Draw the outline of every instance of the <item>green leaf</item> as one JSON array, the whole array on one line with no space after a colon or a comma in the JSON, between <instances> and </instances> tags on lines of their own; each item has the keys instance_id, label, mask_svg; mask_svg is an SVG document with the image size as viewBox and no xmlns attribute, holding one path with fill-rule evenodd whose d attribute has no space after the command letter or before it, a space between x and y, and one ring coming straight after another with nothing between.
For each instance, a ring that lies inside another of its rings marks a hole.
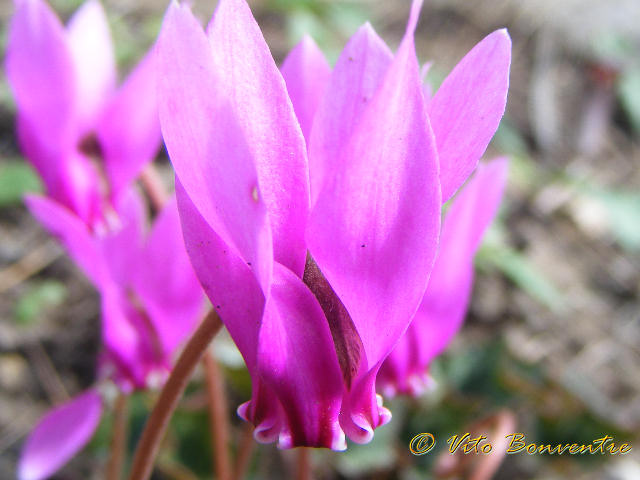
<instances>
[{"instance_id":1,"label":"green leaf","mask_svg":"<svg viewBox=\"0 0 640 480\"><path fill-rule=\"evenodd\" d=\"M20 297L15 307L14 315L17 321L22 324L28 324L32 322L42 315L47 309L60 305L65 299L67 292L65 285L57 281L49 280L32 287Z\"/></svg>"},{"instance_id":2,"label":"green leaf","mask_svg":"<svg viewBox=\"0 0 640 480\"><path fill-rule=\"evenodd\" d=\"M565 311L567 306L558 288L521 253L505 245L485 243L476 256L476 263L480 268L493 267L498 269L514 283L532 297L556 313L561 313Z\"/></svg>"},{"instance_id":3,"label":"green leaf","mask_svg":"<svg viewBox=\"0 0 640 480\"><path fill-rule=\"evenodd\" d=\"M635 130L640 133L640 67L636 67L628 70L622 74L618 84L618 94L623 107L627 114Z\"/></svg>"},{"instance_id":4,"label":"green leaf","mask_svg":"<svg viewBox=\"0 0 640 480\"><path fill-rule=\"evenodd\" d=\"M42 184L37 174L30 165L23 161L13 160L0 164L0 207L20 203L24 194L28 192L42 192Z\"/></svg>"}]
</instances>

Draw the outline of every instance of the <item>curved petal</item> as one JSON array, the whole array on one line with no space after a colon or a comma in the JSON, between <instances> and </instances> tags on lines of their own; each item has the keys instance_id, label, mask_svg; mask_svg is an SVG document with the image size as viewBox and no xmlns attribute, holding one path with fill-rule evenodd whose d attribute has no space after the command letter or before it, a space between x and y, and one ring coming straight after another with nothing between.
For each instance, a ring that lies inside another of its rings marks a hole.
<instances>
[{"instance_id":1,"label":"curved petal","mask_svg":"<svg viewBox=\"0 0 640 480\"><path fill-rule=\"evenodd\" d=\"M195 272L205 292L211 301L245 360L249 372L253 375L257 374L257 359L258 337L266 297L255 274L252 270L252 265L248 265L234 249L230 248L205 220L182 186L176 178L176 194L185 245Z\"/></svg>"},{"instance_id":2,"label":"curved petal","mask_svg":"<svg viewBox=\"0 0 640 480\"><path fill-rule=\"evenodd\" d=\"M368 22L347 43L335 66L321 101L317 109L309 143L309 162L312 205L314 205L325 182L325 176L333 174L343 160L342 151L362 117L392 62L393 55L382 39L376 33Z\"/></svg>"},{"instance_id":3,"label":"curved petal","mask_svg":"<svg viewBox=\"0 0 640 480\"><path fill-rule=\"evenodd\" d=\"M15 97L19 115L26 120L32 130L30 135L38 139L46 151L59 153L74 144L76 76L64 29L58 18L43 0L25 0L17 3L17 8L10 25L6 62L7 76Z\"/></svg>"},{"instance_id":4,"label":"curved petal","mask_svg":"<svg viewBox=\"0 0 640 480\"><path fill-rule=\"evenodd\" d=\"M456 66L442 84L431 100L428 111L438 148L443 202L447 201L463 183L476 166L495 132L504 113L507 97L511 56L511 40L505 28L492 33L475 46Z\"/></svg>"},{"instance_id":5,"label":"curved petal","mask_svg":"<svg viewBox=\"0 0 640 480\"><path fill-rule=\"evenodd\" d=\"M36 127L26 118L19 113L17 121L17 134L22 151L39 173L46 187L47 195L71 210L83 220L87 225L92 226L99 222L102 214L100 193L96 171L88 158L78 152L74 146L60 150L52 150L47 138L38 135Z\"/></svg>"},{"instance_id":6,"label":"curved petal","mask_svg":"<svg viewBox=\"0 0 640 480\"><path fill-rule=\"evenodd\" d=\"M164 379L167 375L170 368L170 359L164 353L158 337L151 324L147 314L139 304L138 300L132 292L115 284L108 284L101 289L102 314L102 340L111 368L115 370L111 375L123 391L148 388L157 383L157 379Z\"/></svg>"},{"instance_id":7,"label":"curved petal","mask_svg":"<svg viewBox=\"0 0 640 480\"><path fill-rule=\"evenodd\" d=\"M420 306L409 328L383 366L382 378L378 384L382 387L389 386L398 392L418 395L425 387L426 371L432 359L441 353L461 327L467 311L472 289L473 275L473 258L484 232L497 212L506 180L507 168L506 158L500 158L478 168L476 173L454 200L444 222L440 248L427 290Z\"/></svg>"},{"instance_id":8,"label":"curved petal","mask_svg":"<svg viewBox=\"0 0 640 480\"><path fill-rule=\"evenodd\" d=\"M50 477L79 451L85 446L97 428L102 412L102 404L100 396L95 390L91 389L49 412L41 419L36 427L29 435L22 450L18 466L18 479L23 480L38 480Z\"/></svg>"},{"instance_id":9,"label":"curved petal","mask_svg":"<svg viewBox=\"0 0 640 480\"><path fill-rule=\"evenodd\" d=\"M115 89L116 73L113 47L106 15L98 0L87 0L72 16L67 27L68 43L76 72L77 84L77 113L81 135L89 133L94 127L103 108Z\"/></svg>"},{"instance_id":10,"label":"curved petal","mask_svg":"<svg viewBox=\"0 0 640 480\"><path fill-rule=\"evenodd\" d=\"M349 313L359 334L366 353L366 364L369 370L386 356L410 322L424 294L436 251L439 230L440 202L437 155L424 106L419 70L413 44L413 35L420 2L415 2L407 33L385 79L367 108L350 141L345 147L334 175L326 182L311 215L307 238L311 254Z\"/></svg>"},{"instance_id":11,"label":"curved petal","mask_svg":"<svg viewBox=\"0 0 640 480\"><path fill-rule=\"evenodd\" d=\"M26 195L25 200L27 207L49 233L58 238L74 261L97 287L101 285L107 280L108 271L100 252L99 247L83 222L65 207L45 197L34 195Z\"/></svg>"},{"instance_id":12,"label":"curved petal","mask_svg":"<svg viewBox=\"0 0 640 480\"><path fill-rule=\"evenodd\" d=\"M153 159L161 144L161 136L156 94L156 52L152 49L139 63L120 88L104 110L97 127L97 133L103 153L106 173L108 177L112 195L115 197L135 179L145 165Z\"/></svg>"},{"instance_id":13,"label":"curved petal","mask_svg":"<svg viewBox=\"0 0 640 480\"><path fill-rule=\"evenodd\" d=\"M181 342L193 331L203 310L203 294L186 252L175 197L163 209L156 219L140 256L140 266L134 273L132 288L142 302L162 345L165 356L169 359Z\"/></svg>"},{"instance_id":14,"label":"curved petal","mask_svg":"<svg viewBox=\"0 0 640 480\"><path fill-rule=\"evenodd\" d=\"M215 88L219 89L219 93L230 100L230 106L248 148L251 153L258 176L260 191L268 210L273 240L273 255L275 260L286 266L302 278L306 255L304 233L309 211L309 184L306 151L304 140L283 80L260 30L244 0L221 0L207 29L208 36L218 78Z\"/></svg>"},{"instance_id":15,"label":"curved petal","mask_svg":"<svg viewBox=\"0 0 640 480\"><path fill-rule=\"evenodd\" d=\"M146 213L145 206L141 197L135 189L131 188L119 200L115 207L115 211L110 213L105 231L97 235L97 241L100 247L100 251L109 270L111 280L122 288L128 287L137 270L143 266L141 256L146 225Z\"/></svg>"},{"instance_id":16,"label":"curved petal","mask_svg":"<svg viewBox=\"0 0 640 480\"><path fill-rule=\"evenodd\" d=\"M314 116L327 84L331 73L331 69L322 52L311 38L305 35L301 41L289 54L285 59L280 70L285 81L288 92L305 139L308 145Z\"/></svg>"},{"instance_id":17,"label":"curved petal","mask_svg":"<svg viewBox=\"0 0 640 480\"><path fill-rule=\"evenodd\" d=\"M315 297L296 275L285 267L276 262L271 295L267 302L260 332L258 354L260 375L276 394L282 406L284 418L279 436L279 448L288 448L300 446L326 447L341 450L346 449L345 437L338 420L342 393L342 378L330 331L322 310Z\"/></svg>"},{"instance_id":18,"label":"curved petal","mask_svg":"<svg viewBox=\"0 0 640 480\"><path fill-rule=\"evenodd\" d=\"M208 42L203 31L187 7L172 3L167 13L157 46L159 78L159 112L163 134L169 154L177 175L188 196L221 242L252 267L263 289L268 293L273 259L270 228L262 188L248 143L250 139L241 129L234 111L229 103L214 66Z\"/></svg>"}]
</instances>

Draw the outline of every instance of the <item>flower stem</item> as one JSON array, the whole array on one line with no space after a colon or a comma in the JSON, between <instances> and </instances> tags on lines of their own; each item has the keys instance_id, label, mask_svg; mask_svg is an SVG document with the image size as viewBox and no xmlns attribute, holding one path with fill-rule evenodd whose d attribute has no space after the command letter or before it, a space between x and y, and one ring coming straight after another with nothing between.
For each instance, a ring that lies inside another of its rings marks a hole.
<instances>
[{"instance_id":1,"label":"flower stem","mask_svg":"<svg viewBox=\"0 0 640 480\"><path fill-rule=\"evenodd\" d=\"M114 408L114 414L113 431L111 443L111 455L107 467L107 474L106 478L109 480L119 480L122 473L126 451L128 427L128 397L126 393L119 392Z\"/></svg>"},{"instance_id":2,"label":"flower stem","mask_svg":"<svg viewBox=\"0 0 640 480\"><path fill-rule=\"evenodd\" d=\"M211 310L205 317L196 331L191 337L180 356L168 379L146 424L136 449L129 478L131 480L147 480L152 472L154 460L158 452L161 440L171 417L194 369L210 342L222 327L221 321L215 310Z\"/></svg>"},{"instance_id":3,"label":"flower stem","mask_svg":"<svg viewBox=\"0 0 640 480\"><path fill-rule=\"evenodd\" d=\"M242 480L246 472L253 450L255 443L253 439L253 433L254 427L250 422L246 422L243 429L234 469L234 480Z\"/></svg>"},{"instance_id":4,"label":"flower stem","mask_svg":"<svg viewBox=\"0 0 640 480\"><path fill-rule=\"evenodd\" d=\"M209 401L209 416L212 438L212 445L215 464L216 478L219 480L231 480L231 464L229 452L229 430L224 380L217 362L213 355L208 351L204 353L203 364L205 371Z\"/></svg>"},{"instance_id":5,"label":"flower stem","mask_svg":"<svg viewBox=\"0 0 640 480\"><path fill-rule=\"evenodd\" d=\"M297 448L296 478L295 476L296 480L311 480L310 450L309 448L303 447Z\"/></svg>"}]
</instances>

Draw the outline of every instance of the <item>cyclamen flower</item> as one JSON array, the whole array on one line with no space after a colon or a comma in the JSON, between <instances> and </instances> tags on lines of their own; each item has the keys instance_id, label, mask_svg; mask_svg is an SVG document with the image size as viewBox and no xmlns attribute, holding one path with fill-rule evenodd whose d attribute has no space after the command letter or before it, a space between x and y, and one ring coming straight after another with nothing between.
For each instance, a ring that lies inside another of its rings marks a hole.
<instances>
[{"instance_id":1,"label":"cyclamen flower","mask_svg":"<svg viewBox=\"0 0 640 480\"><path fill-rule=\"evenodd\" d=\"M159 111L163 134L177 177L177 195L186 246L198 278L243 355L253 382L252 400L239 408L239 414L256 426L255 437L262 442L278 441L280 447L313 446L346 449L345 435L357 442L369 442L374 429L391 419L374 387L380 366L408 326L422 300L437 251L442 200L450 197L476 166L505 109L510 43L505 31L497 32L458 66L427 107L423 94L413 37L421 2L414 1L405 35L395 57L367 24L348 43L332 73L307 39L283 68L284 81L244 0L221 0L205 34L187 7L171 3L158 42Z\"/></svg>"},{"instance_id":2,"label":"cyclamen flower","mask_svg":"<svg viewBox=\"0 0 640 480\"><path fill-rule=\"evenodd\" d=\"M418 396L429 384L427 370L433 358L440 354L461 327L466 313L471 295L473 279L473 258L484 233L497 211L505 184L507 171L507 158L500 158L479 167L473 177L453 201L444 220L438 254L425 295L407 331L382 365L377 380L378 389L387 397L399 393Z\"/></svg>"},{"instance_id":3,"label":"cyclamen flower","mask_svg":"<svg viewBox=\"0 0 640 480\"><path fill-rule=\"evenodd\" d=\"M129 189L117 206L122 224L118 230L99 236L89 231L82 221L65 207L45 197L30 196L25 200L31 212L51 234L59 238L72 258L101 293L103 358L100 377L112 379L123 392L156 386L167 376L176 349L193 330L202 310L202 294L184 247L175 199L166 205L155 221L150 232L146 235L144 206L133 190ZM46 478L58 469L88 441L97 426L102 411L101 400L96 388L92 388L65 404L55 409L45 416L27 439L19 466L19 477L23 480Z\"/></svg>"},{"instance_id":4,"label":"cyclamen flower","mask_svg":"<svg viewBox=\"0 0 640 480\"><path fill-rule=\"evenodd\" d=\"M160 146L160 132L155 94L155 71L152 55L146 55L119 90L115 89L116 73L111 38L103 9L96 0L89 0L73 15L66 29L43 0L16 0L16 11L11 21L6 60L7 76L15 98L18 112L17 127L21 149L42 177L48 195L71 210L93 229L103 227L114 204L147 162L151 160Z\"/></svg>"}]
</instances>

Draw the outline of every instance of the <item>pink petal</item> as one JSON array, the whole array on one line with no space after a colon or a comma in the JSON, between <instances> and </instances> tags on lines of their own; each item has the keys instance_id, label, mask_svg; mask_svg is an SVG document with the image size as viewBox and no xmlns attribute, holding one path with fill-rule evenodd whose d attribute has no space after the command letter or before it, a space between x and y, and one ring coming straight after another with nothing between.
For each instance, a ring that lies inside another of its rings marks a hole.
<instances>
[{"instance_id":1,"label":"pink petal","mask_svg":"<svg viewBox=\"0 0 640 480\"><path fill-rule=\"evenodd\" d=\"M157 57L159 73L159 110L162 129L168 152L179 179L187 194L214 234L236 257L251 265L262 287L268 292L273 258L272 254L271 235L262 188L262 184L258 185L258 177L247 135L240 127L238 119L220 80L210 53L210 47L203 31L187 7L172 3L167 13L157 46Z\"/></svg>"},{"instance_id":2,"label":"pink petal","mask_svg":"<svg viewBox=\"0 0 640 480\"><path fill-rule=\"evenodd\" d=\"M492 33L474 47L458 64L445 80L438 90L429 104L429 115L438 147L440 163L443 202L448 200L463 183L476 166L496 130L505 110L509 80L509 74L511 55L511 41L506 29L501 29Z\"/></svg>"},{"instance_id":3,"label":"pink petal","mask_svg":"<svg viewBox=\"0 0 640 480\"><path fill-rule=\"evenodd\" d=\"M112 214L114 218L109 218L110 224L106 231L97 236L101 254L105 260L110 274L110 279L122 288L128 287L137 270L143 266L141 256L146 224L146 212L144 203L137 191L131 188L121 197L115 206L115 210Z\"/></svg>"},{"instance_id":4,"label":"pink petal","mask_svg":"<svg viewBox=\"0 0 640 480\"><path fill-rule=\"evenodd\" d=\"M203 288L243 356L249 372L254 376L257 372L257 359L258 337L266 297L252 268L234 249L230 248L205 220L200 212L189 197L179 181L176 181L176 194L185 245L195 272Z\"/></svg>"},{"instance_id":5,"label":"pink petal","mask_svg":"<svg viewBox=\"0 0 640 480\"><path fill-rule=\"evenodd\" d=\"M162 344L165 355L170 358L175 350L193 330L203 312L203 294L186 252L175 199L171 199L155 220L140 257L140 267L134 272L133 289L140 298Z\"/></svg>"},{"instance_id":6,"label":"pink petal","mask_svg":"<svg viewBox=\"0 0 640 480\"><path fill-rule=\"evenodd\" d=\"M97 208L96 203L97 180L93 169L85 158L76 152L76 76L64 29L57 17L42 0L24 0L17 3L16 12L11 22L7 50L6 66L8 79L16 101L18 113L18 135L22 150L41 175L46 186L48 195L74 211L86 222L90 222Z\"/></svg>"},{"instance_id":7,"label":"pink petal","mask_svg":"<svg viewBox=\"0 0 640 480\"><path fill-rule=\"evenodd\" d=\"M91 389L49 412L42 418L36 427L29 435L23 447L19 461L17 477L21 480L38 480L50 477L78 452L85 446L98 426L102 411L102 404L100 396L95 390Z\"/></svg>"},{"instance_id":8,"label":"pink petal","mask_svg":"<svg viewBox=\"0 0 640 480\"><path fill-rule=\"evenodd\" d=\"M333 175L340 166L343 149L362 117L391 64L393 56L389 49L367 22L354 36L345 47L335 66L321 102L317 109L309 145L309 156L312 205L314 205L325 182L325 177Z\"/></svg>"},{"instance_id":9,"label":"pink petal","mask_svg":"<svg viewBox=\"0 0 640 480\"><path fill-rule=\"evenodd\" d=\"M43 145L43 149L51 153L60 153L74 142L75 126L74 122L76 78L71 55L62 24L46 3L40 0L24 0L17 3L17 7L10 26L6 60L7 76L15 97L20 117L24 118L32 131L29 135L37 138Z\"/></svg>"},{"instance_id":10,"label":"pink petal","mask_svg":"<svg viewBox=\"0 0 640 480\"><path fill-rule=\"evenodd\" d=\"M327 84L331 73L331 69L322 52L311 38L305 35L301 41L289 54L285 59L280 69L287 86L287 90L307 144L309 139L314 116Z\"/></svg>"},{"instance_id":11,"label":"pink petal","mask_svg":"<svg viewBox=\"0 0 640 480\"><path fill-rule=\"evenodd\" d=\"M345 438L338 420L342 391L342 376L334 348L332 337L322 310L315 297L296 275L276 262L274 270L274 280L260 331L258 355L261 377L277 395L283 408L284 418L279 437L279 448L290 448L300 446L324 447L342 450L346 448Z\"/></svg>"},{"instance_id":12,"label":"pink petal","mask_svg":"<svg viewBox=\"0 0 640 480\"><path fill-rule=\"evenodd\" d=\"M210 43L209 51L213 53L218 80L214 87L223 98L228 99L239 128L250 152L258 175L261 195L268 209L273 241L274 259L289 268L301 278L303 273L306 256L304 234L309 208L308 168L304 140L286 89L285 83L272 57L260 30L244 0L221 0L207 31ZM215 118L216 125L224 124L225 120Z\"/></svg>"},{"instance_id":13,"label":"pink petal","mask_svg":"<svg viewBox=\"0 0 640 480\"><path fill-rule=\"evenodd\" d=\"M405 38L383 82L365 110L348 144L339 147L341 154L332 178L327 180L311 215L307 238L311 254L348 311L359 334L366 354L367 369L371 369L387 354L408 325L423 296L435 255L439 231L440 201L437 155L423 100L419 70L413 44L413 33L420 2L416 2Z\"/></svg>"},{"instance_id":14,"label":"pink petal","mask_svg":"<svg viewBox=\"0 0 640 480\"><path fill-rule=\"evenodd\" d=\"M87 0L75 13L71 18L68 25L68 43L73 60L77 79L76 89L79 126L81 135L88 133L93 129L102 109L115 89L116 73L114 55L108 22L101 4L96 0Z\"/></svg>"},{"instance_id":15,"label":"pink petal","mask_svg":"<svg viewBox=\"0 0 640 480\"><path fill-rule=\"evenodd\" d=\"M74 261L84 272L95 285L100 286L107 277L107 267L104 262L97 244L85 225L81 220L65 207L45 197L34 195L26 195L25 202L30 211L48 232L58 238Z\"/></svg>"},{"instance_id":16,"label":"pink petal","mask_svg":"<svg viewBox=\"0 0 640 480\"><path fill-rule=\"evenodd\" d=\"M154 340L151 336L141 312L133 305L125 290L114 283L102 285L101 292L101 308L102 344L115 371L109 373L125 392L135 388L146 388L149 374L161 366L160 362L163 358L160 352L155 349Z\"/></svg>"},{"instance_id":17,"label":"pink petal","mask_svg":"<svg viewBox=\"0 0 640 480\"><path fill-rule=\"evenodd\" d=\"M161 144L161 136L156 95L156 69L155 52L153 48L136 67L105 109L98 124L98 135L104 156L106 173L108 177L112 195L116 196L136 178L144 166L153 159Z\"/></svg>"},{"instance_id":18,"label":"pink petal","mask_svg":"<svg viewBox=\"0 0 640 480\"><path fill-rule=\"evenodd\" d=\"M447 214L443 227L440 248L427 290L420 306L409 328L383 366L383 379L380 383L394 386L400 393L419 394L424 386L423 378L432 359L441 353L461 327L467 311L472 289L473 275L473 258L485 231L497 212L506 180L507 168L507 158L500 158L478 168L474 176L454 200Z\"/></svg>"}]
</instances>

